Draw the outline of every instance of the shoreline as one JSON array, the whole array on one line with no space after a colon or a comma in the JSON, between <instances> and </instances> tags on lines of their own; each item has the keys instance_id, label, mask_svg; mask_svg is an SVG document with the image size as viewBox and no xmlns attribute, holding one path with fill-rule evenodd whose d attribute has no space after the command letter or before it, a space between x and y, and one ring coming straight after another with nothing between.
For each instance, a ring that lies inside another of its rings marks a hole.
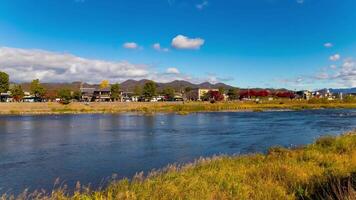
<instances>
[{"instance_id":1,"label":"shoreline","mask_svg":"<svg viewBox=\"0 0 356 200\"><path fill-rule=\"evenodd\" d=\"M65 105L51 102L45 103L0 103L0 116L16 116L39 115L64 115L97 114L121 114L130 113L141 114L174 113L180 115L187 115L192 113L211 112L248 112L291 111L308 110L331 109L356 109L356 103L344 103L340 102L320 103L312 103L293 101L286 101L282 102L270 102L257 104L250 102L221 102L212 104L207 102L157 102L153 103L147 102L115 102L91 103L87 104L78 102Z\"/></svg>"}]
</instances>

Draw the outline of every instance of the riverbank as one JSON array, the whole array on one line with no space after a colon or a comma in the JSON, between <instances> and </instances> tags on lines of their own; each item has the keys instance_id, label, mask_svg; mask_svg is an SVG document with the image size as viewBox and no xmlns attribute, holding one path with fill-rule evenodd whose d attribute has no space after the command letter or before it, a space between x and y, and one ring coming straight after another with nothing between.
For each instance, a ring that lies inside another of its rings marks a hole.
<instances>
[{"instance_id":1,"label":"riverbank","mask_svg":"<svg viewBox=\"0 0 356 200\"><path fill-rule=\"evenodd\" d=\"M146 178L142 174L138 174L130 181L126 179L113 182L105 189L93 191L86 187L82 187L78 182L75 194L68 195L65 188L55 190L45 195L43 192L19 195L18 199L44 199L48 200L61 199L175 199L259 199L267 200L290 199L356 199L356 131L337 137L322 137L312 144L302 148L288 149L277 147L271 148L266 155L258 154L239 156L220 156L199 160L193 163L181 166L172 165L160 171L151 172ZM3 195L2 200L10 199L10 196Z\"/></svg>"},{"instance_id":2,"label":"riverbank","mask_svg":"<svg viewBox=\"0 0 356 200\"><path fill-rule=\"evenodd\" d=\"M273 101L271 102L258 103L252 102L221 102L212 104L208 102L148 102L119 102L97 103L82 103L78 102L67 105L63 105L59 103L50 102L48 103L0 103L0 115L20 115L53 114L72 114L95 113L112 113L135 112L143 113L174 112L181 114L188 114L192 112L226 111L253 111L276 110L292 110L315 109L325 109L342 108L351 109L356 108L356 102L349 103L341 102L310 103L306 101Z\"/></svg>"}]
</instances>

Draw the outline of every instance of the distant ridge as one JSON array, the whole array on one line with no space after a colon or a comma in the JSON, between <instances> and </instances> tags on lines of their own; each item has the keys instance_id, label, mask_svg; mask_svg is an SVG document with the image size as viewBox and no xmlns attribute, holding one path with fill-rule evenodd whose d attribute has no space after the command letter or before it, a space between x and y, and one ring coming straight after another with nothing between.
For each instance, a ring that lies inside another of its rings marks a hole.
<instances>
[{"instance_id":1,"label":"distant ridge","mask_svg":"<svg viewBox=\"0 0 356 200\"><path fill-rule=\"evenodd\" d=\"M159 90L167 87L171 87L175 89L177 91L181 91L188 87L193 88L191 89L198 88L205 88L209 89L214 88L223 88L227 90L227 89L234 88L234 87L223 83L219 83L213 84L208 82L204 82L200 84L196 84L186 81L180 80L176 80L171 82L165 83L156 82L157 86ZM42 83L43 86L48 90L57 90L61 88L67 88L73 90L73 91L78 90L81 86L86 87L96 87L99 85L97 84L92 84L77 82L73 82L71 83ZM126 92L130 92L134 90L135 86L139 85L137 86L143 87L145 83L149 82L151 80L146 79L138 80L134 80L130 79L120 83L120 85L121 89ZM30 87L30 83L22 83L21 85L25 91L29 91Z\"/></svg>"}]
</instances>

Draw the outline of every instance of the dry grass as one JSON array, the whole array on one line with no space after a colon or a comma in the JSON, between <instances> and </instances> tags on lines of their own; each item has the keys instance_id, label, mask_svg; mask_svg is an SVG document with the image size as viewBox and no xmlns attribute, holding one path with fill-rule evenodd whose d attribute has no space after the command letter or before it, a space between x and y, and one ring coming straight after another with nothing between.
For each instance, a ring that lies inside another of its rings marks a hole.
<instances>
[{"instance_id":1,"label":"dry grass","mask_svg":"<svg viewBox=\"0 0 356 200\"><path fill-rule=\"evenodd\" d=\"M142 112L146 113L163 112L175 112L185 114L192 112L211 111L261 111L269 109L290 109L294 110L309 109L334 108L356 108L356 102L351 103L337 102L312 103L305 101L288 101L275 101L262 103L258 104L253 102L224 102L212 104L207 102L160 102L154 103L134 102L122 103L118 102L104 103L91 103L87 105L84 103L72 103L68 105L64 105L57 103L0 103L0 114L48 114L93 113L109 113L132 112Z\"/></svg>"},{"instance_id":2,"label":"dry grass","mask_svg":"<svg viewBox=\"0 0 356 200\"><path fill-rule=\"evenodd\" d=\"M200 159L193 163L182 166L172 165L161 171L152 172L149 176L145 177L141 174L136 175L131 181L126 179L112 182L107 188L100 190L94 190L78 185L74 194L67 194L65 188L60 188L49 193L41 192L30 194L24 193L16 198L20 200L27 199L52 200L56 199L63 200L79 200L148 199L168 200L173 199L249 199L253 200L325 199L355 200L356 176L356 132L337 137L322 137L314 143L303 148L291 149L276 147L269 150L268 154L264 155L260 154L230 157L225 155L206 159ZM2 199L15 199L15 197L3 195Z\"/></svg>"}]
</instances>

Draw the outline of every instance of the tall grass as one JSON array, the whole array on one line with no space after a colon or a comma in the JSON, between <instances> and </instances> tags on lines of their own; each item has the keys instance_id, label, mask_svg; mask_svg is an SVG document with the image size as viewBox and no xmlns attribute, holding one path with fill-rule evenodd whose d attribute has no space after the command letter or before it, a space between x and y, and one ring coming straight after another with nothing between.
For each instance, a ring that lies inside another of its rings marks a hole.
<instances>
[{"instance_id":1,"label":"tall grass","mask_svg":"<svg viewBox=\"0 0 356 200\"><path fill-rule=\"evenodd\" d=\"M192 163L181 166L171 165L159 171L154 171L144 177L142 173L137 174L132 180L125 179L112 182L107 188L99 190L92 190L78 184L74 194L67 193L65 188L57 189L49 193L39 192L28 194L24 193L18 197L3 195L1 199L29 199L50 200L58 199L65 200L69 199L80 200L145 199L157 199L161 200L168 199L246 199L260 200L297 199L356 199L355 193L356 183L356 132L337 137L322 137L313 144L303 147L292 149L278 147L270 148L267 154L257 154L238 156L217 156L210 158L202 158Z\"/></svg>"},{"instance_id":2,"label":"tall grass","mask_svg":"<svg viewBox=\"0 0 356 200\"><path fill-rule=\"evenodd\" d=\"M137 102L121 103L117 102L105 103L92 103L88 104L80 103L72 103L68 105L64 105L57 103L0 103L0 114L66 114L89 113L110 113L133 112L149 113L162 112L170 112L185 113L193 112L216 111L261 111L271 109L284 109L296 110L311 109L334 108L356 108L356 102L324 101L326 102L289 100L279 100L277 101L264 101L263 103L247 102L221 102L212 104L207 102L159 102L153 103Z\"/></svg>"}]
</instances>

